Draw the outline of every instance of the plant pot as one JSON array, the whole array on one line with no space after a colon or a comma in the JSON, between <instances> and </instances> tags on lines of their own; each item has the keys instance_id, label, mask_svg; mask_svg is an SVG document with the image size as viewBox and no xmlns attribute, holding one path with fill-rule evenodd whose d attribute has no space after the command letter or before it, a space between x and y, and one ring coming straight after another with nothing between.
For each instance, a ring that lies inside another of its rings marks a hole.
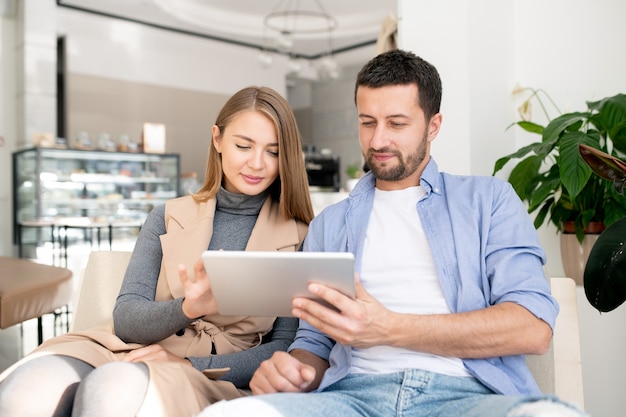
<instances>
[{"instance_id":1,"label":"plant pot","mask_svg":"<svg viewBox=\"0 0 626 417\"><path fill-rule=\"evenodd\" d=\"M356 186L356 183L360 180L357 178L351 178L346 181L346 191L349 192Z\"/></svg>"},{"instance_id":2,"label":"plant pot","mask_svg":"<svg viewBox=\"0 0 626 417\"><path fill-rule=\"evenodd\" d=\"M579 242L574 231L573 222L566 222L563 226L562 232L560 236L560 244L562 264L566 276L572 278L578 286L582 286L585 267L590 253L593 246L604 229L603 223L599 222L592 222L585 230L585 236L582 242Z\"/></svg>"}]
</instances>

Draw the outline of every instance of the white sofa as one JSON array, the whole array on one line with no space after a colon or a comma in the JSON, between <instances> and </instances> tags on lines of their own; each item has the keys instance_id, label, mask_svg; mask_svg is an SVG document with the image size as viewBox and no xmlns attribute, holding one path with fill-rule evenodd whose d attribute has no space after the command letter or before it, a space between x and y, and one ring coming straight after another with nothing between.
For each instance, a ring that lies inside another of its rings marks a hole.
<instances>
[{"instance_id":1,"label":"white sofa","mask_svg":"<svg viewBox=\"0 0 626 417\"><path fill-rule=\"evenodd\" d=\"M578 317L575 282L570 278L550 278L552 292L559 302L561 311L558 317L551 347L546 354L539 356L531 355L527 356L527 363L543 392L557 395L563 400L575 404L584 410L580 345L579 338ZM74 307L71 330L80 330L111 322L112 311L131 253L116 251L96 251L91 253L82 277Z\"/></svg>"}]
</instances>

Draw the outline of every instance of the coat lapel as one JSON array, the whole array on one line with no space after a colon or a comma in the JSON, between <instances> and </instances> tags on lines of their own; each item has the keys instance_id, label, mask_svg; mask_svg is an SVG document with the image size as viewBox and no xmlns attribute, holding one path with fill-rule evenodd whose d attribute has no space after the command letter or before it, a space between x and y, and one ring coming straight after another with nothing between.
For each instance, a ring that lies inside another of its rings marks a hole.
<instances>
[{"instance_id":1,"label":"coat lapel","mask_svg":"<svg viewBox=\"0 0 626 417\"><path fill-rule=\"evenodd\" d=\"M166 284L173 298L182 297L184 293L178 275L178 264L185 264L189 273L193 273L194 264L198 261L202 252L207 249L212 235L216 203L215 198L203 203L197 203L190 197L185 197L167 202L165 218L167 233L161 236L161 244L163 252L161 276L159 280ZM164 296L164 292L158 290L156 294Z\"/></svg>"}]
</instances>

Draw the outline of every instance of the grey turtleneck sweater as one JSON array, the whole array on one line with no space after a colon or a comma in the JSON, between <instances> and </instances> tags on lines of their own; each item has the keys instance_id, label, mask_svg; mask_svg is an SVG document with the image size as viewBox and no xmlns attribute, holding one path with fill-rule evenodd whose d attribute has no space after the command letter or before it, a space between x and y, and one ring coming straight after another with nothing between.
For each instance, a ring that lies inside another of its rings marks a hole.
<instances>
[{"instance_id":1,"label":"grey turtleneck sweater","mask_svg":"<svg viewBox=\"0 0 626 417\"><path fill-rule=\"evenodd\" d=\"M165 222L165 205L159 205L152 210L142 228L135 245L135 249L130 262L113 312L114 326L116 335L126 342L156 343L184 328L194 320L186 317L182 311L182 297L177 299L165 302L155 302L156 287L161 265L162 253L159 237L166 233ZM238 353L188 358L197 370L228 367L232 369L220 379L231 382L239 388L247 388L251 377L262 361L269 358L277 350L286 350L293 340L298 326L298 321L294 318L277 318L271 332L265 336L261 345ZM218 193L212 236L208 250L244 250L265 199L265 194L250 196L230 193L222 188Z\"/></svg>"}]
</instances>

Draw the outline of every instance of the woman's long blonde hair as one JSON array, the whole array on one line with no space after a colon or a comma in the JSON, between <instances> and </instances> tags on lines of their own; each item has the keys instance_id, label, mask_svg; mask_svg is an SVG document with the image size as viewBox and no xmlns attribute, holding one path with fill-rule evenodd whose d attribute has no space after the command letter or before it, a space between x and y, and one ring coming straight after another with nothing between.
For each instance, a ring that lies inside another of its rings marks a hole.
<instances>
[{"instance_id":1,"label":"woman's long blonde hair","mask_svg":"<svg viewBox=\"0 0 626 417\"><path fill-rule=\"evenodd\" d=\"M240 112L253 110L261 113L273 121L278 137L279 176L270 186L268 190L274 199L279 202L279 210L281 215L287 219L294 218L308 224L314 215L309 192L308 179L302 151L302 142L295 117L288 103L279 93L268 87L251 86L238 91L228 100L219 113L215 122L222 134L231 122ZM211 139L204 183L198 192L192 195L196 201L205 201L214 197L222 184L223 172L221 157Z\"/></svg>"}]
</instances>

